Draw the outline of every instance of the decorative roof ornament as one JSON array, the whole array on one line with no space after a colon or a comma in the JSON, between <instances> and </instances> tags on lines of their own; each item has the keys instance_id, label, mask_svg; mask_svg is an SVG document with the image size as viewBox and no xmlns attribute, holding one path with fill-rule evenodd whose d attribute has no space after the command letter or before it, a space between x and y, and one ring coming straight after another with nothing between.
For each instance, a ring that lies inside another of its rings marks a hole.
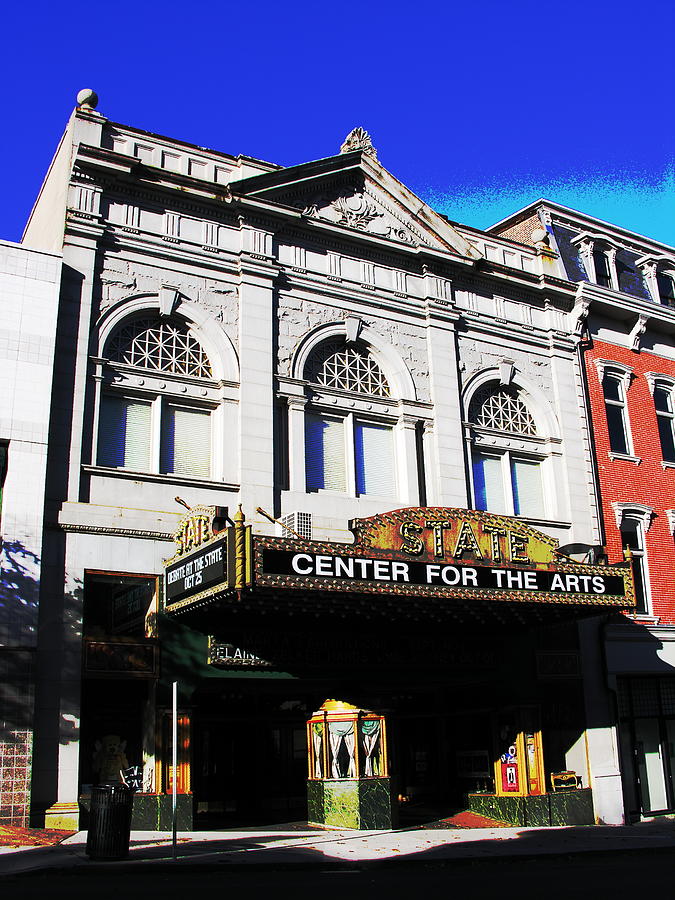
<instances>
[{"instance_id":1,"label":"decorative roof ornament","mask_svg":"<svg viewBox=\"0 0 675 900\"><path fill-rule=\"evenodd\" d=\"M98 104L99 99L97 93L91 89L85 88L78 92L76 100L78 107L90 110L94 110Z\"/></svg>"},{"instance_id":2,"label":"decorative roof ornament","mask_svg":"<svg viewBox=\"0 0 675 900\"><path fill-rule=\"evenodd\" d=\"M340 153L342 154L358 150L360 150L377 160L377 152L372 143L370 135L366 130L359 126L355 128L348 134L340 148Z\"/></svg>"}]
</instances>

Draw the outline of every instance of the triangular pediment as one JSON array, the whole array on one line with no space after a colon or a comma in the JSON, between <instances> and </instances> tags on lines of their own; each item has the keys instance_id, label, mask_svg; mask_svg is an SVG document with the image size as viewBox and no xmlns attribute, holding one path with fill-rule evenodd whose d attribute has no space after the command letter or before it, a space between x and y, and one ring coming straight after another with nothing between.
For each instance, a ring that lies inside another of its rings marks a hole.
<instances>
[{"instance_id":1,"label":"triangular pediment","mask_svg":"<svg viewBox=\"0 0 675 900\"><path fill-rule=\"evenodd\" d=\"M374 158L363 151L355 151L231 183L230 188L234 195L263 199L299 210L310 219L413 247L428 248L472 260L480 259L480 252L447 221L401 183Z\"/></svg>"}]
</instances>

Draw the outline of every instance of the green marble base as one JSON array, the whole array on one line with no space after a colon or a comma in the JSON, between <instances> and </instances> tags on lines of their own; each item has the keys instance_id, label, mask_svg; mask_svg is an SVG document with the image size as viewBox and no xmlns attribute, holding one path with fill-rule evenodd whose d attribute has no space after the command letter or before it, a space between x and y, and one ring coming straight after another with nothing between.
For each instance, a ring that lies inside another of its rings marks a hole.
<instances>
[{"instance_id":1,"label":"green marble base","mask_svg":"<svg viewBox=\"0 0 675 900\"><path fill-rule=\"evenodd\" d=\"M371 778L359 780L351 779L316 781L308 781L308 823L332 827L365 830L380 830L395 827L395 816L391 793L390 778Z\"/></svg>"},{"instance_id":2,"label":"green marble base","mask_svg":"<svg viewBox=\"0 0 675 900\"><path fill-rule=\"evenodd\" d=\"M537 796L520 797L516 796L499 796L492 794L467 794L467 807L472 811L487 817L519 826L582 825L595 824L591 789L581 789L576 791L553 793Z\"/></svg>"},{"instance_id":3,"label":"green marble base","mask_svg":"<svg viewBox=\"0 0 675 900\"><path fill-rule=\"evenodd\" d=\"M172 831L172 796L168 794L157 794L135 793L133 799L131 830L164 831ZM192 831L194 827L193 822L193 794L177 794L177 831ZM81 814L80 827L84 829L88 826L91 799L90 795L81 795L79 799Z\"/></svg>"}]
</instances>

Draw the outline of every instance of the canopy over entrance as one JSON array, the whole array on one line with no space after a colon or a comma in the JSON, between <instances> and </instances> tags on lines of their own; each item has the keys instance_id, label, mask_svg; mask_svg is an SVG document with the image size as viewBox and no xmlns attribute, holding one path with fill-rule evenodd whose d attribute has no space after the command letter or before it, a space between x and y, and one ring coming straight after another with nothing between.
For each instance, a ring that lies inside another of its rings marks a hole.
<instances>
[{"instance_id":1,"label":"canopy over entrance","mask_svg":"<svg viewBox=\"0 0 675 900\"><path fill-rule=\"evenodd\" d=\"M483 631L532 626L635 607L635 598L630 560L614 566L579 563L559 551L555 540L514 518L463 509L410 507L351 522L355 542L346 544L252 535L240 516L234 527L215 534L208 528L193 529L196 539L185 541L185 523L178 533L179 551L166 565L165 612L193 628L210 634L231 633L235 621L244 628L263 621L270 627L295 615L307 630L332 621L355 624L428 626L433 623L450 623Z\"/></svg>"}]
</instances>

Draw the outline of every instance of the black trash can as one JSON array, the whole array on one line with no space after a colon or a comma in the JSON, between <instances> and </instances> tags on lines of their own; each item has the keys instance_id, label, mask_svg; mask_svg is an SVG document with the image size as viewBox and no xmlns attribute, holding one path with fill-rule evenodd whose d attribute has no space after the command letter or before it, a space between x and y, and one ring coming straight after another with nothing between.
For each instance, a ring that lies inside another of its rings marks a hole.
<instances>
[{"instance_id":1,"label":"black trash can","mask_svg":"<svg viewBox=\"0 0 675 900\"><path fill-rule=\"evenodd\" d=\"M113 860L127 858L129 851L130 832L133 798L133 793L125 784L93 786L91 799L90 822L87 835L86 852L91 859L104 860Z\"/></svg>"}]
</instances>

